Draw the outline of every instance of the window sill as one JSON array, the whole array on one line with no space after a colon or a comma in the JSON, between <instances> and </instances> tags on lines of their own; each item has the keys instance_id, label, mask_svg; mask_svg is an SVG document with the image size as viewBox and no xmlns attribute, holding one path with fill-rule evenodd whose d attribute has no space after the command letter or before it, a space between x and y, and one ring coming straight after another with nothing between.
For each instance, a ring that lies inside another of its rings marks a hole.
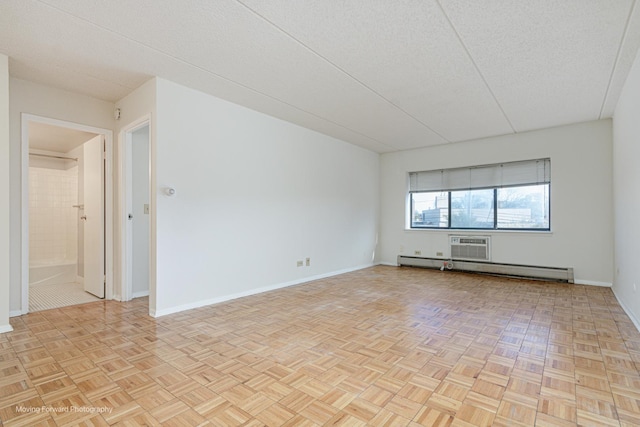
<instances>
[{"instance_id":1,"label":"window sill","mask_svg":"<svg viewBox=\"0 0 640 427\"><path fill-rule=\"evenodd\" d=\"M554 235L552 230L542 230L538 231L534 230L506 230L484 229L453 229L421 228L405 228L404 232L430 232L451 234L460 235L480 235L503 234L516 234L520 235L523 234L537 236L535 235L546 236Z\"/></svg>"}]
</instances>

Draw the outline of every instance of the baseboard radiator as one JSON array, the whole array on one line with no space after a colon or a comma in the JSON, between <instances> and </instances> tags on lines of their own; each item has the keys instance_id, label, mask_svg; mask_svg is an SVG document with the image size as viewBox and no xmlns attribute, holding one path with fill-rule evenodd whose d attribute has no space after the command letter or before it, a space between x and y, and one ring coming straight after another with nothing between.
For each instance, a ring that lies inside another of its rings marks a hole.
<instances>
[{"instance_id":1,"label":"baseboard radiator","mask_svg":"<svg viewBox=\"0 0 640 427\"><path fill-rule=\"evenodd\" d=\"M406 266L458 271L472 272L513 277L526 278L574 283L574 277L573 268L563 268L509 264L505 264L489 262L463 260L415 257L398 255L397 260L398 266Z\"/></svg>"}]
</instances>

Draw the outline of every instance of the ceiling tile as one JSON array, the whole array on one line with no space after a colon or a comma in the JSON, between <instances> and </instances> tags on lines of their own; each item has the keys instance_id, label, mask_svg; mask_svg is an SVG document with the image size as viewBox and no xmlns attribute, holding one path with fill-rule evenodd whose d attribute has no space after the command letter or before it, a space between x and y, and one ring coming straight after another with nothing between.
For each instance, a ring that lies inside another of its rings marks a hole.
<instances>
[{"instance_id":1,"label":"ceiling tile","mask_svg":"<svg viewBox=\"0 0 640 427\"><path fill-rule=\"evenodd\" d=\"M634 8L627 24L627 30L619 51L617 62L614 70L612 74L606 98L603 103L600 118L605 118L612 117L619 97L622 90L628 74L633 64L640 47L640 2L636 1L634 4Z\"/></svg>"},{"instance_id":2,"label":"ceiling tile","mask_svg":"<svg viewBox=\"0 0 640 427\"><path fill-rule=\"evenodd\" d=\"M0 51L10 57L10 75L115 102L155 75L378 152L402 150L602 118L610 117L640 43L640 10L629 15L635 0L533 0L525 1L485 0L476 3L465 0L349 0L268 1L248 0L111 0L105 3L82 0L3 0L0 4Z\"/></svg>"},{"instance_id":3,"label":"ceiling tile","mask_svg":"<svg viewBox=\"0 0 640 427\"><path fill-rule=\"evenodd\" d=\"M267 2L256 0L240 0L257 13L353 77L450 141L459 141L476 137L509 133L513 131L437 3L433 1L413 0L398 2L391 8L386 0L362 0L346 2L328 1L293 2L285 0L274 0Z\"/></svg>"},{"instance_id":4,"label":"ceiling tile","mask_svg":"<svg viewBox=\"0 0 640 427\"><path fill-rule=\"evenodd\" d=\"M596 0L537 0L519 1L487 0L480 2L471 2L464 0L439 0L443 8L516 130L522 131L598 119L631 5L633 0L600 1Z\"/></svg>"},{"instance_id":5,"label":"ceiling tile","mask_svg":"<svg viewBox=\"0 0 640 427\"><path fill-rule=\"evenodd\" d=\"M208 2L145 1L136 2L137 7L148 12L144 20L137 22L141 12L127 13L125 7L116 7L118 2L94 6L85 2L67 1L55 2L56 7L67 9L75 15L130 40L134 40L166 56L185 62L185 66L194 66L268 96L378 141L398 149L404 149L447 142L422 123L396 107L308 49L234 1Z\"/></svg>"}]
</instances>

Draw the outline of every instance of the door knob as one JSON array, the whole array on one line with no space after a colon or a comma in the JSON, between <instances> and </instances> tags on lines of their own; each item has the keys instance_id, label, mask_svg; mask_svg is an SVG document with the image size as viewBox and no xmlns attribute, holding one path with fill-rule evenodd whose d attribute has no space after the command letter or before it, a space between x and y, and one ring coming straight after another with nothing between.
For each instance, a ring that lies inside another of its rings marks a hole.
<instances>
[{"instance_id":1,"label":"door knob","mask_svg":"<svg viewBox=\"0 0 640 427\"><path fill-rule=\"evenodd\" d=\"M128 219L131 220L133 219L133 214L129 213L128 215Z\"/></svg>"}]
</instances>

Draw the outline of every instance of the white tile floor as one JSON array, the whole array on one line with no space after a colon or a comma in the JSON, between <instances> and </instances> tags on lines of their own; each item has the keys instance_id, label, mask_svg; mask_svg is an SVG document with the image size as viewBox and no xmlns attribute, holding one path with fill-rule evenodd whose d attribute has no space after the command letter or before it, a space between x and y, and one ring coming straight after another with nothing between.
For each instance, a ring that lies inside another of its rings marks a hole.
<instances>
[{"instance_id":1,"label":"white tile floor","mask_svg":"<svg viewBox=\"0 0 640 427\"><path fill-rule=\"evenodd\" d=\"M74 305L97 301L100 301L100 299L85 291L82 284L76 283L67 283L63 284L38 286L33 286L29 288L29 311L32 312Z\"/></svg>"}]
</instances>

